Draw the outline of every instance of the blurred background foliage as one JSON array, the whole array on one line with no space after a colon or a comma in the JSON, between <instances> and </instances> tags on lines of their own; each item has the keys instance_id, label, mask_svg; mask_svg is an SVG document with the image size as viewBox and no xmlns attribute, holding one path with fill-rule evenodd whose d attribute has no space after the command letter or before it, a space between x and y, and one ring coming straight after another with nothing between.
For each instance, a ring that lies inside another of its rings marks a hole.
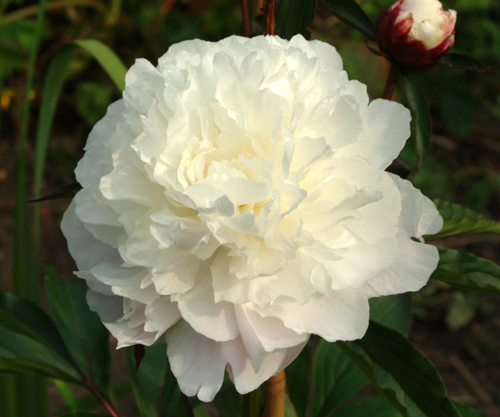
<instances>
[{"instance_id":1,"label":"blurred background foliage","mask_svg":"<svg viewBox=\"0 0 500 417\"><path fill-rule=\"evenodd\" d=\"M451 51L473 55L492 67L490 74L453 70L439 65L426 73L417 75L413 78L428 98L433 118L432 150L412 182L428 196L459 203L500 221L500 2L496 0L444 0L444 7L457 10L456 44ZM115 51L128 68L136 58L145 58L155 63L171 44L194 38L215 41L233 34L241 34L241 12L238 0L49 0L45 17L33 88L28 94L32 103L27 148L28 179L31 185L37 118L46 71L53 56L65 44L76 39L99 39ZM35 23L39 5L36 1L0 0L0 240L1 290L11 290L12 239L16 160L29 55L35 38ZM457 344L459 353L485 374L484 384L500 385L500 376L485 368L498 361L500 345L493 335L500 329L498 297L452 290L444 284L434 283L415 296L417 318L414 339L417 347L436 351L432 361L442 361L441 372L446 365L442 357L452 344ZM86 138L92 126L105 114L107 106L121 95L95 60L80 50L74 59L58 105L48 151L42 195L74 182L73 170L82 155ZM350 78L366 83L373 98L381 96L389 66L388 61L369 52L362 35L319 8L311 29L312 37L329 42L339 50ZM41 265L52 264L68 276L74 268L57 225L68 202L57 200L41 205L42 233ZM438 242L443 246L464 249L498 262L500 253L498 235L485 239L476 236ZM390 5L393 0L364 0L361 5L374 22L382 8ZM500 398L481 398L493 408L486 415L500 415L494 404L500 404ZM474 389L457 387L456 395L480 396ZM254 17L259 13L258 1L252 3ZM434 337L433 331L447 330L444 336ZM433 323L435 328L418 325L422 323ZM398 100L403 101L402 94L398 92Z\"/></svg>"}]
</instances>

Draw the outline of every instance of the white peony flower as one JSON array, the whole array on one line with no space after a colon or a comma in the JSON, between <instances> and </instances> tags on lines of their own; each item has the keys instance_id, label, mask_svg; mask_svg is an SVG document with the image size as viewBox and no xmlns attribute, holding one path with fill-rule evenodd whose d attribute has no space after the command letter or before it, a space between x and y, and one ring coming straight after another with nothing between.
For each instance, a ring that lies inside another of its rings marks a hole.
<instances>
[{"instance_id":1,"label":"white peony flower","mask_svg":"<svg viewBox=\"0 0 500 417\"><path fill-rule=\"evenodd\" d=\"M361 339L368 326L370 297L414 291L424 286L439 260L436 248L410 239L439 231L443 222L434 205L408 182L383 171L399 153L409 135L410 113L402 105L384 100L369 101L365 85L348 79L334 47L320 41L307 41L299 35L288 41L275 37L242 38L234 36L215 43L193 40L173 45L155 67L142 58L128 71L123 98L110 106L105 117L91 131L83 157L75 172L81 187L64 216L62 228L79 271L75 273L89 284L88 303L123 347L137 344L150 345L166 337L169 362L183 392L209 402L220 389L226 367L240 394L250 392L289 364L299 353L312 333L332 341Z\"/></svg>"}]
</instances>

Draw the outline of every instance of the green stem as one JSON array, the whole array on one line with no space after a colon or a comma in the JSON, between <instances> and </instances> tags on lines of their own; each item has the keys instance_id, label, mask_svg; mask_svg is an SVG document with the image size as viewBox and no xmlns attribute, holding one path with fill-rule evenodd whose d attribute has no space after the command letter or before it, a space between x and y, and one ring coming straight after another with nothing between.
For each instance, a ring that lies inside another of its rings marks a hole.
<instances>
[{"instance_id":1,"label":"green stem","mask_svg":"<svg viewBox=\"0 0 500 417\"><path fill-rule=\"evenodd\" d=\"M243 417L258 417L260 409L260 390L258 389L243 396Z\"/></svg>"},{"instance_id":2,"label":"green stem","mask_svg":"<svg viewBox=\"0 0 500 417\"><path fill-rule=\"evenodd\" d=\"M382 98L384 99L391 100L395 90L398 80L399 71L397 67L393 64L391 64L391 65L386 82L383 94L382 93Z\"/></svg>"}]
</instances>

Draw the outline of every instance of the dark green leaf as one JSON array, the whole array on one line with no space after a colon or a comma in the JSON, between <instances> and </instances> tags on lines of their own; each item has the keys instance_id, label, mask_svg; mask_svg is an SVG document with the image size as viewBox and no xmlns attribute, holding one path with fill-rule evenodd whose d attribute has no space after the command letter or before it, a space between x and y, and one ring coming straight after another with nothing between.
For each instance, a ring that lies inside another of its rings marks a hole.
<instances>
[{"instance_id":1,"label":"dark green leaf","mask_svg":"<svg viewBox=\"0 0 500 417\"><path fill-rule=\"evenodd\" d=\"M26 372L35 373L54 378L76 383L80 383L78 374L76 370L49 347L24 335L1 328L0 329L0 373Z\"/></svg>"},{"instance_id":2,"label":"dark green leaf","mask_svg":"<svg viewBox=\"0 0 500 417\"><path fill-rule=\"evenodd\" d=\"M299 355L285 370L286 374L288 390L292 402L300 417L305 415L309 399L309 393L310 389L309 384L309 373L312 361L312 354L310 345L308 343Z\"/></svg>"},{"instance_id":3,"label":"dark green leaf","mask_svg":"<svg viewBox=\"0 0 500 417\"><path fill-rule=\"evenodd\" d=\"M445 249L439 248L440 258L438 267L430 278L441 281L453 286L464 290L481 291L496 293L500 293L500 266L488 260L477 257L471 254L450 249Z\"/></svg>"},{"instance_id":4,"label":"dark green leaf","mask_svg":"<svg viewBox=\"0 0 500 417\"><path fill-rule=\"evenodd\" d=\"M51 346L54 350L57 353L69 363L74 363L68 351L60 334L52 320L43 309L34 303L27 300L20 299L12 294L0 292L0 310L3 314L8 315L15 319L17 322L15 331L40 341L42 341ZM1 326L5 327L8 323L13 321L5 317L1 322ZM14 328L9 329L14 331Z\"/></svg>"},{"instance_id":5,"label":"dark green leaf","mask_svg":"<svg viewBox=\"0 0 500 417\"><path fill-rule=\"evenodd\" d=\"M108 389L110 368L109 335L96 313L90 311L86 302L87 287L83 281L74 277L65 283L54 268L47 268L46 281L47 301L54 320L80 372L90 378L103 395L108 396Z\"/></svg>"},{"instance_id":6,"label":"dark green leaf","mask_svg":"<svg viewBox=\"0 0 500 417\"><path fill-rule=\"evenodd\" d=\"M70 185L61 188L48 195L44 196L40 198L29 200L30 203L34 203L39 202L55 199L66 198L73 198L78 191L82 189L82 187L78 182Z\"/></svg>"},{"instance_id":7,"label":"dark green leaf","mask_svg":"<svg viewBox=\"0 0 500 417\"><path fill-rule=\"evenodd\" d=\"M109 417L109 414L102 414L86 411L72 411L62 414L60 414L56 417Z\"/></svg>"},{"instance_id":8,"label":"dark green leaf","mask_svg":"<svg viewBox=\"0 0 500 417\"><path fill-rule=\"evenodd\" d=\"M302 34L306 39L310 39L310 34L307 28L312 22L315 16L316 0L282 0L278 2L276 10L276 21L275 34L285 39L290 39L297 34Z\"/></svg>"},{"instance_id":9,"label":"dark green leaf","mask_svg":"<svg viewBox=\"0 0 500 417\"><path fill-rule=\"evenodd\" d=\"M439 200L434 200L434 202L444 220L442 231L428 238L440 238L458 235L464 235L480 233L487 233L500 234L500 223L492 220L487 219L478 213L466 207L445 201Z\"/></svg>"},{"instance_id":10,"label":"dark green leaf","mask_svg":"<svg viewBox=\"0 0 500 417\"><path fill-rule=\"evenodd\" d=\"M322 339L318 342L313 361L311 391L311 415L318 417L325 417L330 415L332 411L336 407L344 400L354 394L367 384L368 380L358 368L340 348L337 344L327 342Z\"/></svg>"},{"instance_id":11,"label":"dark green leaf","mask_svg":"<svg viewBox=\"0 0 500 417\"><path fill-rule=\"evenodd\" d=\"M374 417L372 416L381 417L400 417L400 413L388 402L385 397L379 394L379 395L354 400L342 406L333 413L334 417Z\"/></svg>"},{"instance_id":12,"label":"dark green leaf","mask_svg":"<svg viewBox=\"0 0 500 417\"><path fill-rule=\"evenodd\" d=\"M399 385L404 392L427 417L461 417L451 401L447 397L445 388L437 371L431 362L403 336L395 331L371 321L368 331L362 339L358 342L370 358L384 369Z\"/></svg>"},{"instance_id":13,"label":"dark green leaf","mask_svg":"<svg viewBox=\"0 0 500 417\"><path fill-rule=\"evenodd\" d=\"M410 293L406 293L404 294L394 295L390 296L373 298L369 300L370 306L370 319L395 330L406 336L408 335L411 322L411 310L412 302Z\"/></svg>"},{"instance_id":14,"label":"dark green leaf","mask_svg":"<svg viewBox=\"0 0 500 417\"><path fill-rule=\"evenodd\" d=\"M407 99L412 115L412 134L411 139L414 143L415 151L417 155L417 169L421 164L430 146L430 139L432 128L432 123L428 103L423 93L413 82L409 76L409 75L400 74L399 78L401 87Z\"/></svg>"},{"instance_id":15,"label":"dark green leaf","mask_svg":"<svg viewBox=\"0 0 500 417\"><path fill-rule=\"evenodd\" d=\"M298 414L294 407L288 394L286 394L285 399L285 416L283 417L298 417ZM235 417L237 416L235 415L234 415Z\"/></svg>"},{"instance_id":16,"label":"dark green leaf","mask_svg":"<svg viewBox=\"0 0 500 417\"><path fill-rule=\"evenodd\" d=\"M462 69L473 70L481 72L487 72L491 71L491 67L487 67L482 61L474 57L468 55L457 53L447 53L439 62L444 65L454 68Z\"/></svg>"},{"instance_id":17,"label":"dark green leaf","mask_svg":"<svg viewBox=\"0 0 500 417\"><path fill-rule=\"evenodd\" d=\"M178 388L177 382L170 369L168 363L165 344L159 344L145 347L145 354L142 360L139 370L135 373L135 364L134 351L133 347L127 348L127 360L134 392L142 417L156 417L160 415L163 417L176 416L177 409L180 397L180 392Z\"/></svg>"},{"instance_id":18,"label":"dark green leaf","mask_svg":"<svg viewBox=\"0 0 500 417\"><path fill-rule=\"evenodd\" d=\"M340 20L363 33L367 37L375 41L375 28L373 23L368 16L357 2L353 0L319 0L319 4L322 5Z\"/></svg>"},{"instance_id":19,"label":"dark green leaf","mask_svg":"<svg viewBox=\"0 0 500 417\"><path fill-rule=\"evenodd\" d=\"M235 417L241 415L243 410L243 397L236 390L233 384L226 373L224 383L221 389L215 398L220 417ZM247 396L254 394L246 394Z\"/></svg>"},{"instance_id":20,"label":"dark green leaf","mask_svg":"<svg viewBox=\"0 0 500 417\"><path fill-rule=\"evenodd\" d=\"M453 403L462 416L463 417L486 417L485 415L473 409L472 408L458 402L454 401Z\"/></svg>"},{"instance_id":21,"label":"dark green leaf","mask_svg":"<svg viewBox=\"0 0 500 417\"><path fill-rule=\"evenodd\" d=\"M373 386L377 388L380 392L398 412L401 416L408 417L408 413L404 404L404 402L399 399L393 386L385 380L379 380L380 375L377 374L375 369L370 360L361 353L356 351L356 348L345 342L337 342L336 344L349 358L359 369Z\"/></svg>"}]
</instances>

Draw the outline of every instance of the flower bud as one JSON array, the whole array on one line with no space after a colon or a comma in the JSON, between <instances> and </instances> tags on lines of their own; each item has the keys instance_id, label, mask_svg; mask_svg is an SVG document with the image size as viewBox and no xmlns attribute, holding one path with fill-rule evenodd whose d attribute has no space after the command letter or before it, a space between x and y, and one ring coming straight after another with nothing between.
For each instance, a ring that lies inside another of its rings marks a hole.
<instances>
[{"instance_id":1,"label":"flower bud","mask_svg":"<svg viewBox=\"0 0 500 417\"><path fill-rule=\"evenodd\" d=\"M390 7L382 11L376 23L376 37L380 50L389 60L397 65L410 71L415 71L419 72L427 70L442 58L454 43L454 37L456 17L456 11L452 10L445 12L441 3L437 0L399 0Z\"/></svg>"}]
</instances>

